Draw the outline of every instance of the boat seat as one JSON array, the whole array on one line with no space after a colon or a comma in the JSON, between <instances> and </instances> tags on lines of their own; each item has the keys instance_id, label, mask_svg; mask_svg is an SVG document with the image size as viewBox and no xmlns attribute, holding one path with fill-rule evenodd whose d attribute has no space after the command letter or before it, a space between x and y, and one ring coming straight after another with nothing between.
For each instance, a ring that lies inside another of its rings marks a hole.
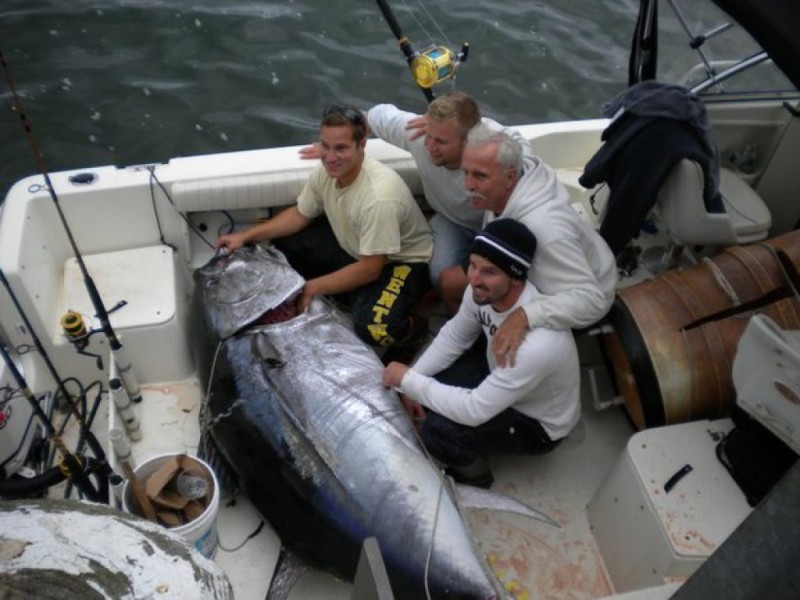
<instances>
[{"instance_id":1,"label":"boat seat","mask_svg":"<svg viewBox=\"0 0 800 600\"><path fill-rule=\"evenodd\" d=\"M800 454L800 330L787 330L780 327L766 315L756 314L750 320L740 339L732 368L732 376L737 395L737 405L747 412L796 452Z\"/></svg>"},{"instance_id":2,"label":"boat seat","mask_svg":"<svg viewBox=\"0 0 800 600\"><path fill-rule=\"evenodd\" d=\"M311 164L306 168L290 171L208 179L181 181L174 184L171 191L177 210L185 212L281 207L294 204L311 171Z\"/></svg>"},{"instance_id":3,"label":"boat seat","mask_svg":"<svg viewBox=\"0 0 800 600\"><path fill-rule=\"evenodd\" d=\"M720 436L728 433L733 427L732 419L702 420L646 429L631 436L615 466L603 480L587 506L586 515L605 568L617 594L623 594L690 577L745 519L751 512L744 495L716 457L715 449Z\"/></svg>"},{"instance_id":4,"label":"boat seat","mask_svg":"<svg viewBox=\"0 0 800 600\"><path fill-rule=\"evenodd\" d=\"M221 177L208 176L178 181L172 185L170 191L177 210L183 213L208 211L277 208L293 205L317 162L297 158L297 149L289 148L290 156L276 155L273 160L274 167L267 168L264 172ZM394 169L404 180L414 195L423 195L423 190L414 160L406 151L374 139L368 147L368 155ZM280 149L284 155L288 149Z\"/></svg>"},{"instance_id":5,"label":"boat seat","mask_svg":"<svg viewBox=\"0 0 800 600\"><path fill-rule=\"evenodd\" d=\"M770 211L756 192L736 174L727 168L720 168L719 188L725 210L725 213L710 213L706 211L703 199L704 177L699 163L681 158L662 185L656 203L656 213L667 228L671 241L677 246L725 246L749 243L766 238L772 221Z\"/></svg>"}]
</instances>

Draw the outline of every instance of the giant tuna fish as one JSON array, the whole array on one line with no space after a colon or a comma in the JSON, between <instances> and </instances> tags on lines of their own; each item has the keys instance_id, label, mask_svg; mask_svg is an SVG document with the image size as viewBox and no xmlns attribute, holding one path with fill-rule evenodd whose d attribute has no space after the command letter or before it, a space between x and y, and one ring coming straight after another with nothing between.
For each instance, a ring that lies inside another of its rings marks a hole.
<instances>
[{"instance_id":1,"label":"giant tuna fish","mask_svg":"<svg viewBox=\"0 0 800 600\"><path fill-rule=\"evenodd\" d=\"M395 392L381 385L382 365L373 350L357 338L347 317L325 300L315 297L308 311L297 315L290 306L305 283L276 249L255 246L218 256L195 273L196 289L209 327L223 343L216 359L211 378L207 425L218 449L229 462L250 499L277 532L284 546L308 563L352 580L363 541L370 536L377 538L394 593L400 598L424 598L426 586L432 598L499 599L503 590L474 549L450 483L429 460Z\"/></svg>"}]
</instances>

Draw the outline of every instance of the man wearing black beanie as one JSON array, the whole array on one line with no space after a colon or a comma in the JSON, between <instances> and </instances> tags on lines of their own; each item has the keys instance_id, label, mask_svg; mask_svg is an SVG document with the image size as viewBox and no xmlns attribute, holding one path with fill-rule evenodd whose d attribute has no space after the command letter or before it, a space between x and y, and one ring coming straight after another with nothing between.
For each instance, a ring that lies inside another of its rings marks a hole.
<instances>
[{"instance_id":1,"label":"man wearing black beanie","mask_svg":"<svg viewBox=\"0 0 800 600\"><path fill-rule=\"evenodd\" d=\"M529 331L519 348L514 365L498 366L491 351L486 352L491 373L473 390L466 384L443 384L432 377L451 365L483 332L489 341L508 315L537 296L538 292L527 279L536 249L536 239L526 226L510 219L500 219L491 222L476 236L470 249L468 276L469 283L458 312L442 329L412 367L396 362L389 363L384 372L383 385L399 389L412 416L420 419L420 432L423 443L433 456L448 466L448 472L460 482L489 488L493 480L487 457L492 454L537 454L550 451L568 434L580 417L580 382L577 350L571 331L539 328Z\"/></svg>"}]
</instances>

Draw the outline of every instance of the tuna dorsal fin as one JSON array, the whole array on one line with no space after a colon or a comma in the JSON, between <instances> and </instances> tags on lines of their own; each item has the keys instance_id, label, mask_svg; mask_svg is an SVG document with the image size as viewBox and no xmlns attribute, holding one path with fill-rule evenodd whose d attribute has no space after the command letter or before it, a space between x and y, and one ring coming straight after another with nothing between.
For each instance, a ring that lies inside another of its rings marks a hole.
<instances>
[{"instance_id":1,"label":"tuna dorsal fin","mask_svg":"<svg viewBox=\"0 0 800 600\"><path fill-rule=\"evenodd\" d=\"M505 495L499 494L473 486L455 484L456 497L459 507L474 509L487 509L512 513L535 519L559 528L561 527L559 523L549 516L525 503Z\"/></svg>"},{"instance_id":2,"label":"tuna dorsal fin","mask_svg":"<svg viewBox=\"0 0 800 600\"><path fill-rule=\"evenodd\" d=\"M282 545L281 547L278 558L270 583L265 600L287 600L292 589L296 583L305 573L307 569L306 563L296 554Z\"/></svg>"}]
</instances>

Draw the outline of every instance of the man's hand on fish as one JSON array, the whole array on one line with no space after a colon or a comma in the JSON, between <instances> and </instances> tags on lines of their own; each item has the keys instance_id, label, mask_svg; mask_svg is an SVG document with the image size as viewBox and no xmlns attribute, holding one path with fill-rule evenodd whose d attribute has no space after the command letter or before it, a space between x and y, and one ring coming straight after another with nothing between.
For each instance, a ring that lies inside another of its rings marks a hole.
<instances>
[{"instance_id":1,"label":"man's hand on fish","mask_svg":"<svg viewBox=\"0 0 800 600\"><path fill-rule=\"evenodd\" d=\"M517 351L528 331L528 323L527 316L522 308L517 308L501 325L493 336L491 349L495 357L497 366L501 368L514 366Z\"/></svg>"},{"instance_id":2,"label":"man's hand on fish","mask_svg":"<svg viewBox=\"0 0 800 600\"><path fill-rule=\"evenodd\" d=\"M308 309L314 296L316 293L313 287L313 280L306 282L301 292L297 297L295 303L295 307L299 315L300 314L305 313Z\"/></svg>"},{"instance_id":3,"label":"man's hand on fish","mask_svg":"<svg viewBox=\"0 0 800 600\"><path fill-rule=\"evenodd\" d=\"M422 115L412 119L406 124L405 129L410 131L409 140L412 141L427 134L427 115Z\"/></svg>"},{"instance_id":4,"label":"man's hand on fish","mask_svg":"<svg viewBox=\"0 0 800 600\"><path fill-rule=\"evenodd\" d=\"M400 388L403 378L410 367L402 363L392 361L385 367L383 375L383 383L386 388ZM425 416L425 411L422 405L410 398L404 394L399 394L400 399L405 410L409 417L415 424L422 420Z\"/></svg>"},{"instance_id":5,"label":"man's hand on fish","mask_svg":"<svg viewBox=\"0 0 800 600\"><path fill-rule=\"evenodd\" d=\"M409 367L409 366L398 362L392 361L385 367L382 380L385 387L390 388L396 388L401 386L402 380Z\"/></svg>"},{"instance_id":6,"label":"man's hand on fish","mask_svg":"<svg viewBox=\"0 0 800 600\"><path fill-rule=\"evenodd\" d=\"M232 233L223 235L218 238L215 244L215 252L224 249L229 252L231 252L243 246L246 241L244 233Z\"/></svg>"}]
</instances>

